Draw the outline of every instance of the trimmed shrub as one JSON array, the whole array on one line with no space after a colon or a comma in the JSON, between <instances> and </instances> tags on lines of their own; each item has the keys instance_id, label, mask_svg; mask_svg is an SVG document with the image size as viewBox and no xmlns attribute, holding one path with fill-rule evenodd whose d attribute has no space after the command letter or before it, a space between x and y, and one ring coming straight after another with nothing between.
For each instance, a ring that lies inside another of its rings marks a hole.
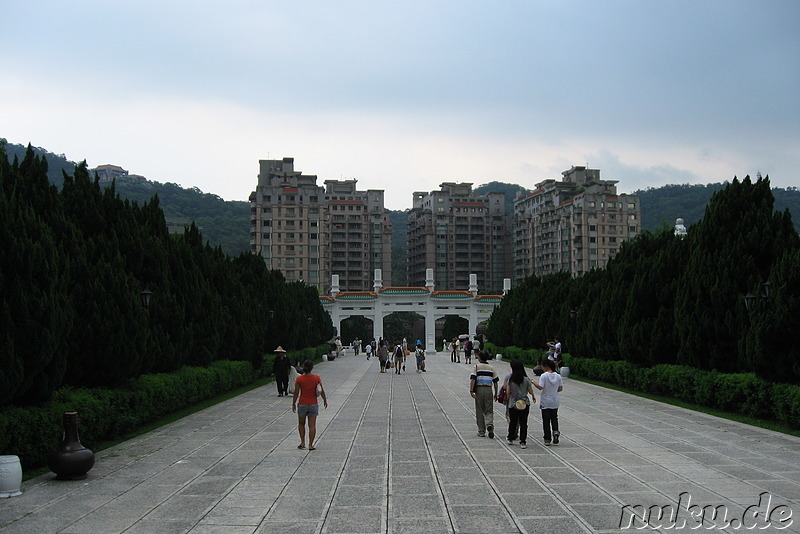
<instances>
[{"instance_id":1,"label":"trimmed shrub","mask_svg":"<svg viewBox=\"0 0 800 534\"><path fill-rule=\"evenodd\" d=\"M38 406L8 407L0 410L0 454L13 454L19 456L23 467L27 469L44 466L48 456L59 444L63 436L62 418L65 412L76 411L79 415L79 433L82 444L89 448L102 441L116 439L143 425L207 399L253 382L255 378L251 363L240 361L215 361L208 368L184 367L173 373L142 376L132 382L128 388L113 390L97 388L63 388L55 392L51 400Z\"/></svg>"}]
</instances>

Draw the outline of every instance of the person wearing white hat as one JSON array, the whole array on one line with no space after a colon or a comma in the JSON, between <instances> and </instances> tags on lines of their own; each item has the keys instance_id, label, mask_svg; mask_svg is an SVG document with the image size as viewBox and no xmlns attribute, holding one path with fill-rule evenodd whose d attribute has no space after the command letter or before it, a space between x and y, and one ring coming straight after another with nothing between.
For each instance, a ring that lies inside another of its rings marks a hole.
<instances>
[{"instance_id":1,"label":"person wearing white hat","mask_svg":"<svg viewBox=\"0 0 800 534\"><path fill-rule=\"evenodd\" d=\"M286 351L280 346L273 352L277 353L273 363L273 372L276 381L279 397L288 395L288 387L290 363L286 355Z\"/></svg>"}]
</instances>

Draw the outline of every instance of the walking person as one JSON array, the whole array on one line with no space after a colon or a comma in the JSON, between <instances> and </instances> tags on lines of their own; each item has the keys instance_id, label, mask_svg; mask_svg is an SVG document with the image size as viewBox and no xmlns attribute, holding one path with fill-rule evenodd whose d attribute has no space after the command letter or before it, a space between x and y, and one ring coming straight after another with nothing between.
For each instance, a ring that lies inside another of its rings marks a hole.
<instances>
[{"instance_id":1,"label":"walking person","mask_svg":"<svg viewBox=\"0 0 800 534\"><path fill-rule=\"evenodd\" d=\"M289 372L291 365L286 355L286 351L280 346L275 350L276 356L273 362L273 373L275 377L279 397L288 395Z\"/></svg>"},{"instance_id":2,"label":"walking person","mask_svg":"<svg viewBox=\"0 0 800 534\"><path fill-rule=\"evenodd\" d=\"M541 364L544 372L539 378L539 383L532 384L542 392L539 403L542 415L544 437L544 444L548 446L552 443L557 445L559 442L560 434L558 420L558 409L560 402L559 394L563 389L563 384L561 375L555 372L555 364L552 360L544 359Z\"/></svg>"},{"instance_id":3,"label":"walking person","mask_svg":"<svg viewBox=\"0 0 800 534\"><path fill-rule=\"evenodd\" d=\"M383 340L381 339L378 345L377 354L379 360L380 366L380 372L385 374L385 371L388 359L388 350Z\"/></svg>"},{"instance_id":4,"label":"walking person","mask_svg":"<svg viewBox=\"0 0 800 534\"><path fill-rule=\"evenodd\" d=\"M471 364L473 345L471 340L467 339L464 345L465 363L467 364Z\"/></svg>"},{"instance_id":5,"label":"walking person","mask_svg":"<svg viewBox=\"0 0 800 534\"><path fill-rule=\"evenodd\" d=\"M515 359L510 362L511 372L504 383L508 396L508 406L509 422L507 438L507 442L510 446L515 439L519 438L519 444L522 449L527 448L527 431L530 406L531 402L536 402L532 382L527 376L521 360Z\"/></svg>"},{"instance_id":6,"label":"walking person","mask_svg":"<svg viewBox=\"0 0 800 534\"><path fill-rule=\"evenodd\" d=\"M322 397L325 409L328 407L326 395L321 378L315 374L311 374L314 363L310 360L305 360L302 365L303 373L296 379L293 399L292 410L298 414L298 430L300 438L300 443L297 448L306 449L306 421L308 425L308 450L315 450L314 442L316 435L316 421L319 411L318 396Z\"/></svg>"},{"instance_id":7,"label":"walking person","mask_svg":"<svg viewBox=\"0 0 800 534\"><path fill-rule=\"evenodd\" d=\"M405 355L405 351L402 344L398 342L395 347L393 356L395 371L396 374L400 374L401 370L405 371L404 359Z\"/></svg>"},{"instance_id":8,"label":"walking person","mask_svg":"<svg viewBox=\"0 0 800 534\"><path fill-rule=\"evenodd\" d=\"M458 363L460 363L460 354L458 353L458 349L456 339L454 338L450 344L451 358L451 362Z\"/></svg>"},{"instance_id":9,"label":"walking person","mask_svg":"<svg viewBox=\"0 0 800 534\"><path fill-rule=\"evenodd\" d=\"M417 373L426 372L425 367L425 351L421 345L418 345L415 352L416 357Z\"/></svg>"},{"instance_id":10,"label":"walking person","mask_svg":"<svg viewBox=\"0 0 800 534\"><path fill-rule=\"evenodd\" d=\"M478 437L484 437L488 434L488 438L494 438L494 429L493 418L494 412L493 404L497 397L499 379L493 367L487 363L489 355L487 351L482 351L477 355L479 362L476 364L474 372L470 375L470 388L471 396L475 399L476 417L476 421L478 429Z\"/></svg>"},{"instance_id":11,"label":"walking person","mask_svg":"<svg viewBox=\"0 0 800 534\"><path fill-rule=\"evenodd\" d=\"M372 352L373 348L371 343L367 343L369 344L366 344L365 349L366 357L367 361L369 361L372 354Z\"/></svg>"}]
</instances>

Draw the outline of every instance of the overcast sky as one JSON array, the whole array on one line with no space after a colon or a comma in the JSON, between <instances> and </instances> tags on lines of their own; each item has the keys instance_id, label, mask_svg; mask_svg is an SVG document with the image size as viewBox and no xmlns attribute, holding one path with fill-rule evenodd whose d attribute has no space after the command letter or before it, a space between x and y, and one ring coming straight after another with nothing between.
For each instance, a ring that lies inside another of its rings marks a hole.
<instances>
[{"instance_id":1,"label":"overcast sky","mask_svg":"<svg viewBox=\"0 0 800 534\"><path fill-rule=\"evenodd\" d=\"M385 189L387 208L403 209L411 205L413 191L434 191L444 181L472 182L475 186L495 180L531 187L577 164L601 169L601 178L617 180L620 193L673 183L721 182L760 171L779 187L800 186L800 2L796 0L448 1L227 1L3 0L0 14L0 136L13 143L32 144L93 166L110 163L159 182L173 182L232 200L246 200L256 186L260 159L295 158L295 169L325 179L357 178L359 189Z\"/></svg>"}]
</instances>

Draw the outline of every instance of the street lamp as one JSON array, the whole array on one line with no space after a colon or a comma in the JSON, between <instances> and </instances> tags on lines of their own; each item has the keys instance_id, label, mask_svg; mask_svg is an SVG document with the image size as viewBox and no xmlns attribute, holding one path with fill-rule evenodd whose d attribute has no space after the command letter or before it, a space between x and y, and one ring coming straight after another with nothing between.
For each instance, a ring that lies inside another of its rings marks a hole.
<instances>
[{"instance_id":1,"label":"street lamp","mask_svg":"<svg viewBox=\"0 0 800 534\"><path fill-rule=\"evenodd\" d=\"M761 295L757 296L751 292L749 292L743 297L745 302L746 308L748 312L752 310L755 302L759 299L764 302L768 305L770 298L770 283L768 280L762 283L762 288Z\"/></svg>"},{"instance_id":2,"label":"street lamp","mask_svg":"<svg viewBox=\"0 0 800 534\"><path fill-rule=\"evenodd\" d=\"M141 301L143 308L148 309L150 304L151 297L153 293L148 289L150 288L146 288L139 293Z\"/></svg>"}]
</instances>

